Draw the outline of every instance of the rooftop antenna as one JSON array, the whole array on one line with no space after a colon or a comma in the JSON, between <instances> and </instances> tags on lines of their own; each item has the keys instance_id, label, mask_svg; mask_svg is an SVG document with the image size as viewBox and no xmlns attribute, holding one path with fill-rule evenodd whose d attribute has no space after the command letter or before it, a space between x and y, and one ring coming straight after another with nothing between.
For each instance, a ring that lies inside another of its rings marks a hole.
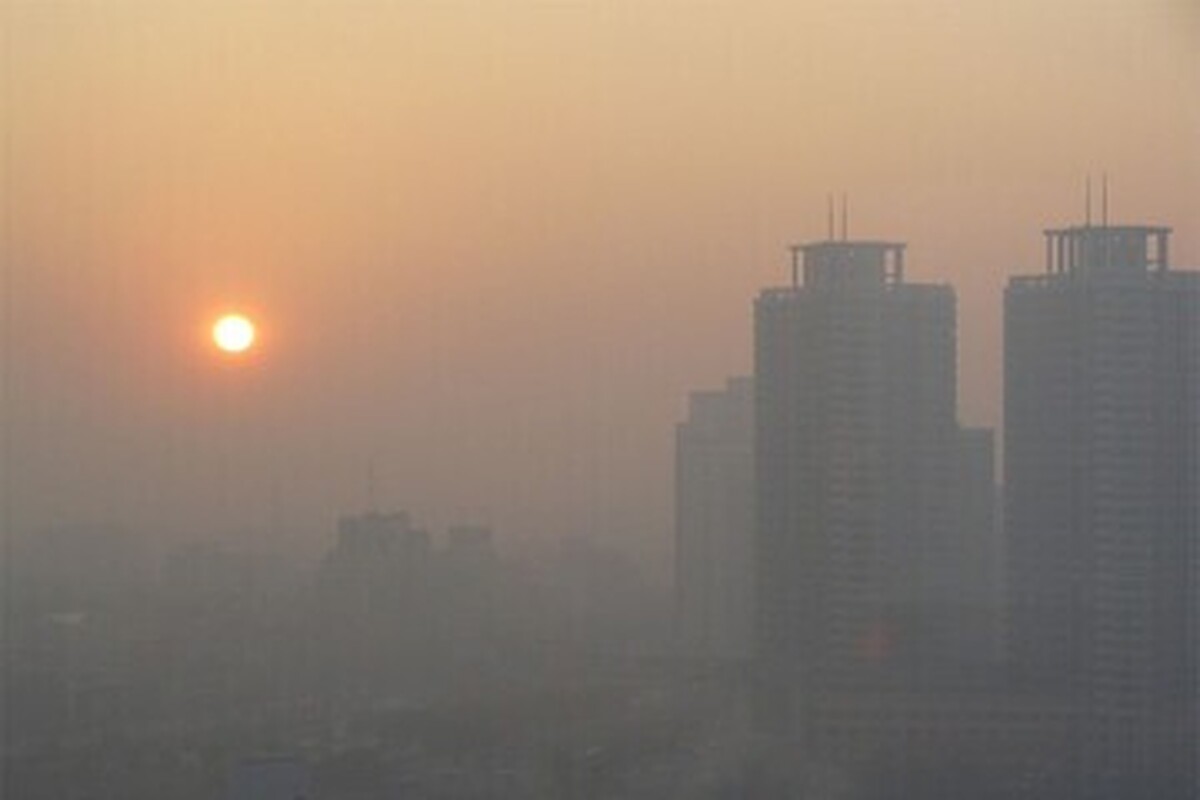
<instances>
[{"instance_id":1,"label":"rooftop antenna","mask_svg":"<svg viewBox=\"0 0 1200 800\"><path fill-rule=\"evenodd\" d=\"M841 198L841 237L842 241L846 241L848 237L848 214L847 197L844 191Z\"/></svg>"},{"instance_id":2,"label":"rooftop antenna","mask_svg":"<svg viewBox=\"0 0 1200 800\"><path fill-rule=\"evenodd\" d=\"M1107 171L1102 174L1102 198L1101 202L1102 206L1101 216L1102 222L1102 226L1108 228L1108 182Z\"/></svg>"},{"instance_id":3,"label":"rooftop antenna","mask_svg":"<svg viewBox=\"0 0 1200 800\"><path fill-rule=\"evenodd\" d=\"M834 200L833 193L827 194L827 216L828 238L832 242L835 237Z\"/></svg>"},{"instance_id":4,"label":"rooftop antenna","mask_svg":"<svg viewBox=\"0 0 1200 800\"><path fill-rule=\"evenodd\" d=\"M1090 227L1092 220L1092 187L1091 176L1089 172L1086 179L1085 204L1085 227Z\"/></svg>"}]
</instances>

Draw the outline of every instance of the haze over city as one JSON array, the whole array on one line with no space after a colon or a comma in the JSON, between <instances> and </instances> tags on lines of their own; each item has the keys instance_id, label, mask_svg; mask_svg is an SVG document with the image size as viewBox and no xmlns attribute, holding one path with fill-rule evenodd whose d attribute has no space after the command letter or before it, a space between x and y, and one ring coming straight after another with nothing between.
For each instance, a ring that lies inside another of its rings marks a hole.
<instances>
[{"instance_id":1,"label":"haze over city","mask_svg":"<svg viewBox=\"0 0 1200 800\"><path fill-rule=\"evenodd\" d=\"M0 795L18 800L396 800L403 798L926 800L1196 800L1200 795L1200 9L1195 0L721 0L404 2L310 0L16 1L0 4Z\"/></svg>"},{"instance_id":2,"label":"haze over city","mask_svg":"<svg viewBox=\"0 0 1200 800\"><path fill-rule=\"evenodd\" d=\"M1040 265L1042 227L1082 221L1085 176L1109 175L1112 220L1175 225L1174 261L1200 263L1200 47L1200 9L1186 0L1064 2L640 3L9 3L4 11L8 327L11 518L18 528L101 519L166 536L268 530L306 547L321 543L337 513L365 505L368 463L374 460L378 499L436 521L484 520L520 540L583 533L615 541L664 568L670 547L671 430L688 390L750 369L750 300L760 287L785 282L787 244L824 236L827 193L848 195L851 236L907 240L911 277L954 284L959 296L961 412L967 423L999 423L999 293L1006 276ZM263 330L254 364L229 370L203 338L214 314L230 306L254 312Z\"/></svg>"}]
</instances>

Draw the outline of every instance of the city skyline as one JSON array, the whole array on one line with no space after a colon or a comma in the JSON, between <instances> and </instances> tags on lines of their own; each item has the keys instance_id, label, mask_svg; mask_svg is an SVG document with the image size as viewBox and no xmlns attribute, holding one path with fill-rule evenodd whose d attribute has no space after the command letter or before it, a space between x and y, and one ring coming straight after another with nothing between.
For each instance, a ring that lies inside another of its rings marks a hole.
<instances>
[{"instance_id":1,"label":"city skyline","mask_svg":"<svg viewBox=\"0 0 1200 800\"><path fill-rule=\"evenodd\" d=\"M1200 88L1200 2L1182 0L17 0L0 6L0 793L15 800L394 800L398 797L817 800L1197 800L1200 790Z\"/></svg>"},{"instance_id":2,"label":"city skyline","mask_svg":"<svg viewBox=\"0 0 1200 800\"><path fill-rule=\"evenodd\" d=\"M664 785L706 798L725 785L756 796L789 796L815 781L838 781L855 798L991 791L998 797L1111 798L1151 781L1165 797L1190 800L1195 789L1194 703L1183 702L1195 691L1196 485L1199 272L1171 269L1168 227L1110 225L1048 229L1044 272L1012 277L1006 296L1006 493L1003 532L997 542L993 430L961 425L957 412L955 292L950 285L909 281L905 242L837 238L794 245L790 285L764 288L756 300L754 374L690 396L688 419L677 427L675 618L657 580L612 542L575 536L548 551L507 550L490 527L459 523L435 538L406 511L381 511L368 485L366 513L342 515L318 565L215 544L174 548L155 560L136 537L104 527L45 529L12 551L6 693L13 785L53 793L97 769L125 771L127 781L172 779L190 792L224 774L234 785L261 770L319 787L374 782L371 797L385 797L390 783L465 788L480 780L512 797L616 784L620 796L660 796ZM346 771L337 754L348 740L372 755ZM65 741L89 756L28 757ZM224 741L200 764L191 736ZM498 713L504 721L481 735L471 730L477 715ZM481 747L489 755L467 767L438 766ZM656 743L664 715L683 727ZM160 753L154 766L131 766L150 748ZM634 748L613 746L613 738L646 737ZM576 701L604 698L579 719Z\"/></svg>"},{"instance_id":3,"label":"city skyline","mask_svg":"<svg viewBox=\"0 0 1200 800\"><path fill-rule=\"evenodd\" d=\"M8 46L5 270L13 299L10 326L15 521L25 527L101 517L153 531L205 509L221 530L282 526L289 540L314 547L338 512L363 505L368 461L375 460L380 498L436 521L474 518L534 539L580 530L625 542L665 569L670 560L670 430L686 390L750 368L749 299L760 286L784 281L784 243L824 232L827 192L848 194L852 237L894 232L912 243L914 279L955 284L962 312L960 371L964 423L993 426L999 422L999 295L1006 276L1040 260L1038 229L1082 220L1085 176L1109 173L1111 220L1173 224L1178 264L1199 263L1200 159L1197 155L1195 11L1188 2L1013 3L1004 10L929 1L900 14L891 3L862 1L844 9L769 1L751 12L729 4L547 5L516 3L478 12L437 4L338 12L301 4L168 4L153 12L123 2L89 10L17 3L5 9ZM265 324L262 368L233 375L216 369L196 343L211 314L228 303L248 306Z\"/></svg>"},{"instance_id":4,"label":"city skyline","mask_svg":"<svg viewBox=\"0 0 1200 800\"><path fill-rule=\"evenodd\" d=\"M789 796L825 770L839 771L852 785L879 771L907 797L939 797L990 790L1002 797L1119 798L1149 786L1161 796L1191 800L1197 789L1196 731L1198 726L1200 543L1200 272L1173 267L1168 226L1110 224L1102 181L1098 221L1045 230L1044 270L1010 277L1005 293L1003 472L995 472L995 431L962 426L957 416L955 366L956 319L953 287L908 282L905 242L849 239L837 226L831 199L828 239L794 245L790 285L762 290L755 304L756 361L752 379L730 380L724 391L694 393L677 435L676 645L681 656L712 665L749 664L757 730L781 746L780 779ZM754 643L740 652L729 646L744 629L737 589L754 586ZM755 550L752 568L737 551L748 543ZM747 481L753 486L753 514L745 514ZM752 477L737 456L753 452Z\"/></svg>"}]
</instances>

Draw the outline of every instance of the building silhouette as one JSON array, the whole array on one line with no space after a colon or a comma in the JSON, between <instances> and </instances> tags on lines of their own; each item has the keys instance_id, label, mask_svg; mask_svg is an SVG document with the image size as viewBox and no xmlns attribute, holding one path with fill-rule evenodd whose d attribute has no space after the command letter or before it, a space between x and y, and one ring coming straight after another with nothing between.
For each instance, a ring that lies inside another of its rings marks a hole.
<instances>
[{"instance_id":1,"label":"building silhouette","mask_svg":"<svg viewBox=\"0 0 1200 800\"><path fill-rule=\"evenodd\" d=\"M762 292L756 302L755 369L756 391L756 633L761 707L765 724L797 732L807 724L802 709L831 692L930 687L948 681L956 631L963 630L956 594L964 561L955 475L957 453L955 296L950 286L907 283L904 278L904 244L878 241L825 241L793 247L792 286Z\"/></svg>"},{"instance_id":2,"label":"building silhouette","mask_svg":"<svg viewBox=\"0 0 1200 800\"><path fill-rule=\"evenodd\" d=\"M962 561L948 576L957 582L958 613L954 617L961 627L952 633L955 646L960 647L964 658L983 672L994 672L1004 663L1004 623L1007 598L1003 532L999 520L1000 492L996 477L995 433L991 428L963 427L959 429L954 476L957 508L956 535L960 537L956 551Z\"/></svg>"},{"instance_id":3,"label":"building silhouette","mask_svg":"<svg viewBox=\"0 0 1200 800\"><path fill-rule=\"evenodd\" d=\"M430 576L433 560L431 538L428 532L415 526L406 512L381 513L373 511L339 518L335 543L323 559L315 575L312 660L318 664L322 692L335 702L413 686L429 672L432 634Z\"/></svg>"},{"instance_id":4,"label":"building silhouette","mask_svg":"<svg viewBox=\"0 0 1200 800\"><path fill-rule=\"evenodd\" d=\"M1168 228L1106 225L1047 230L1045 274L1013 277L1005 294L1005 472L1012 671L1017 688L1066 697L1075 709L1073 735L1077 797L1129 796L1131 788L1169 798L1196 797L1197 631L1200 463L1200 274L1170 270Z\"/></svg>"},{"instance_id":5,"label":"building silhouette","mask_svg":"<svg viewBox=\"0 0 1200 800\"><path fill-rule=\"evenodd\" d=\"M753 456L754 397L753 380L747 377L730 378L722 390L690 393L688 418L676 427L675 518L675 621L677 641L684 654L702 658L745 658L751 654L753 622L753 532L754 469Z\"/></svg>"}]
</instances>

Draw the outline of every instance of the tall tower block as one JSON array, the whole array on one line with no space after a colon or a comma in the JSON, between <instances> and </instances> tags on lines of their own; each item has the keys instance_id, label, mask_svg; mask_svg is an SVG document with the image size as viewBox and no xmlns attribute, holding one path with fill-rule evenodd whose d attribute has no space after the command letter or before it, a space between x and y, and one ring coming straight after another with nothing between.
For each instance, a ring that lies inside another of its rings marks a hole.
<instances>
[{"instance_id":1,"label":"tall tower block","mask_svg":"<svg viewBox=\"0 0 1200 800\"><path fill-rule=\"evenodd\" d=\"M1005 484L1012 671L1018 687L1068 697L1076 709L1077 772L1082 797L1154 785L1158 797L1193 797L1196 786L1197 574L1200 431L1200 274L1171 270L1167 227L1101 225L1047 230L1045 273L1012 278L1005 293Z\"/></svg>"},{"instance_id":2,"label":"tall tower block","mask_svg":"<svg viewBox=\"0 0 1200 800\"><path fill-rule=\"evenodd\" d=\"M957 433L955 297L949 286L905 283L903 243L837 240L794 246L791 286L763 291L755 303L757 648L762 705L769 724L795 728L809 700L827 691L909 685L929 677L932 654L942 647L951 583L943 580L953 559L955 510L951 487Z\"/></svg>"}]
</instances>

